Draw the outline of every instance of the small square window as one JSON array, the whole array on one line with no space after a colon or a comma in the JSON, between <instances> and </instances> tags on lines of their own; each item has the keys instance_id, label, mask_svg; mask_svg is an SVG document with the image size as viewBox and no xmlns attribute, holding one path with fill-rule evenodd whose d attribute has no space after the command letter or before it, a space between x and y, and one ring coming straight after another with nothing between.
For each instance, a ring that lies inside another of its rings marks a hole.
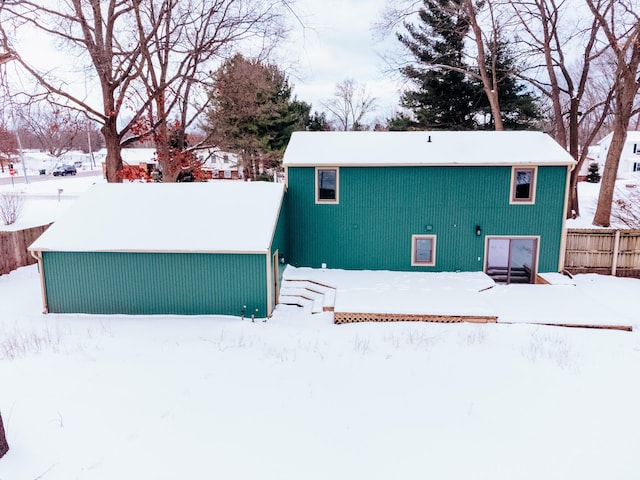
<instances>
[{"instance_id":1,"label":"small square window","mask_svg":"<svg viewBox=\"0 0 640 480\"><path fill-rule=\"evenodd\" d=\"M511 203L535 203L536 173L537 171L535 167L529 167L525 168L512 168L511 195Z\"/></svg>"},{"instance_id":2,"label":"small square window","mask_svg":"<svg viewBox=\"0 0 640 480\"><path fill-rule=\"evenodd\" d=\"M338 203L338 194L339 172L337 168L316 168L316 203Z\"/></svg>"},{"instance_id":3,"label":"small square window","mask_svg":"<svg viewBox=\"0 0 640 480\"><path fill-rule=\"evenodd\" d=\"M436 241L436 235L412 235L412 259L411 266L435 266Z\"/></svg>"},{"instance_id":4,"label":"small square window","mask_svg":"<svg viewBox=\"0 0 640 480\"><path fill-rule=\"evenodd\" d=\"M640 172L640 162L634 162L633 167L633 171L636 172Z\"/></svg>"}]
</instances>

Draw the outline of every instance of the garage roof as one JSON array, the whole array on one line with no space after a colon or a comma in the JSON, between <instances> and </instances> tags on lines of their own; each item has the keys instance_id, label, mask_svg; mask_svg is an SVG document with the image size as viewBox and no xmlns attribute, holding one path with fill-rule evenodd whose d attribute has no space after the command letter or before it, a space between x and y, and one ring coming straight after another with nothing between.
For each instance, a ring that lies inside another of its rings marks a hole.
<instances>
[{"instance_id":1,"label":"garage roof","mask_svg":"<svg viewBox=\"0 0 640 480\"><path fill-rule=\"evenodd\" d=\"M264 182L214 181L205 183L131 183L95 185L40 237L29 248L33 251L85 251L194 252L239 253L264 253L270 248L284 192L284 184Z\"/></svg>"}]
</instances>

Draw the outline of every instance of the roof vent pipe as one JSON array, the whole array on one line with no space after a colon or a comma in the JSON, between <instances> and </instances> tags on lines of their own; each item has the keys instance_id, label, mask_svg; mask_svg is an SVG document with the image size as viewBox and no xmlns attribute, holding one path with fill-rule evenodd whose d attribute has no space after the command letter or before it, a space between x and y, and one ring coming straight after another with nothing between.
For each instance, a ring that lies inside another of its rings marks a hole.
<instances>
[{"instance_id":1,"label":"roof vent pipe","mask_svg":"<svg viewBox=\"0 0 640 480\"><path fill-rule=\"evenodd\" d=\"M429 134L428 139L428 143L431 143L431 137Z\"/></svg>"}]
</instances>

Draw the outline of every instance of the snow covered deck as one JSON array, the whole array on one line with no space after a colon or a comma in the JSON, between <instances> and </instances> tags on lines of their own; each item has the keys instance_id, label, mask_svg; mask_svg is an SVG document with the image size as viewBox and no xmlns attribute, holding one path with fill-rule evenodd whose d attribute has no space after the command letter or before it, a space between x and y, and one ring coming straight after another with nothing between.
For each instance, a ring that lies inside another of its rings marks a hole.
<instances>
[{"instance_id":1,"label":"snow covered deck","mask_svg":"<svg viewBox=\"0 0 640 480\"><path fill-rule=\"evenodd\" d=\"M288 267L285 271L280 299L282 303L299 305L311 313L333 311L335 324L368 321L426 321L446 323L462 322L485 323L517 323L631 330L634 322L632 316L619 311L600 301L573 280L558 274L543 274L549 285L498 285L483 272L445 272L439 273L338 270Z\"/></svg>"}]
</instances>

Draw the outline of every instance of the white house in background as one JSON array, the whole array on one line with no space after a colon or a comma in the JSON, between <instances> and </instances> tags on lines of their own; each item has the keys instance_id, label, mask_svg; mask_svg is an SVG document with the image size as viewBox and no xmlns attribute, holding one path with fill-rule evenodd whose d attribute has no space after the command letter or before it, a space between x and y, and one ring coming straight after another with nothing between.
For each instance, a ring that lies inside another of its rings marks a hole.
<instances>
[{"instance_id":1,"label":"white house in background","mask_svg":"<svg viewBox=\"0 0 640 480\"><path fill-rule=\"evenodd\" d=\"M139 166L141 163L157 165L156 152L154 148L123 148L121 151L121 156L124 164ZM97 162L104 162L107 155L107 148L103 148L94 153Z\"/></svg>"},{"instance_id":2,"label":"white house in background","mask_svg":"<svg viewBox=\"0 0 640 480\"><path fill-rule=\"evenodd\" d=\"M640 131L628 131L623 149L620 158L618 170L618 178L629 178L635 175L640 175ZM613 136L613 132L603 138L598 144L599 148L596 159L602 170L605 164L607 155L610 147Z\"/></svg>"},{"instance_id":3,"label":"white house in background","mask_svg":"<svg viewBox=\"0 0 640 480\"><path fill-rule=\"evenodd\" d=\"M236 154L228 152L224 152L218 149L205 149L198 151L197 156L199 160L203 162L203 170L211 172L211 178L216 179L238 180L243 178L243 168L240 164L239 158Z\"/></svg>"},{"instance_id":4,"label":"white house in background","mask_svg":"<svg viewBox=\"0 0 640 480\"><path fill-rule=\"evenodd\" d=\"M599 159L600 145L593 145L589 146L585 160L580 168L578 175L578 181L585 181L589 173L589 168L592 163L597 163L599 167L599 173L602 174L604 164L599 164Z\"/></svg>"}]
</instances>

